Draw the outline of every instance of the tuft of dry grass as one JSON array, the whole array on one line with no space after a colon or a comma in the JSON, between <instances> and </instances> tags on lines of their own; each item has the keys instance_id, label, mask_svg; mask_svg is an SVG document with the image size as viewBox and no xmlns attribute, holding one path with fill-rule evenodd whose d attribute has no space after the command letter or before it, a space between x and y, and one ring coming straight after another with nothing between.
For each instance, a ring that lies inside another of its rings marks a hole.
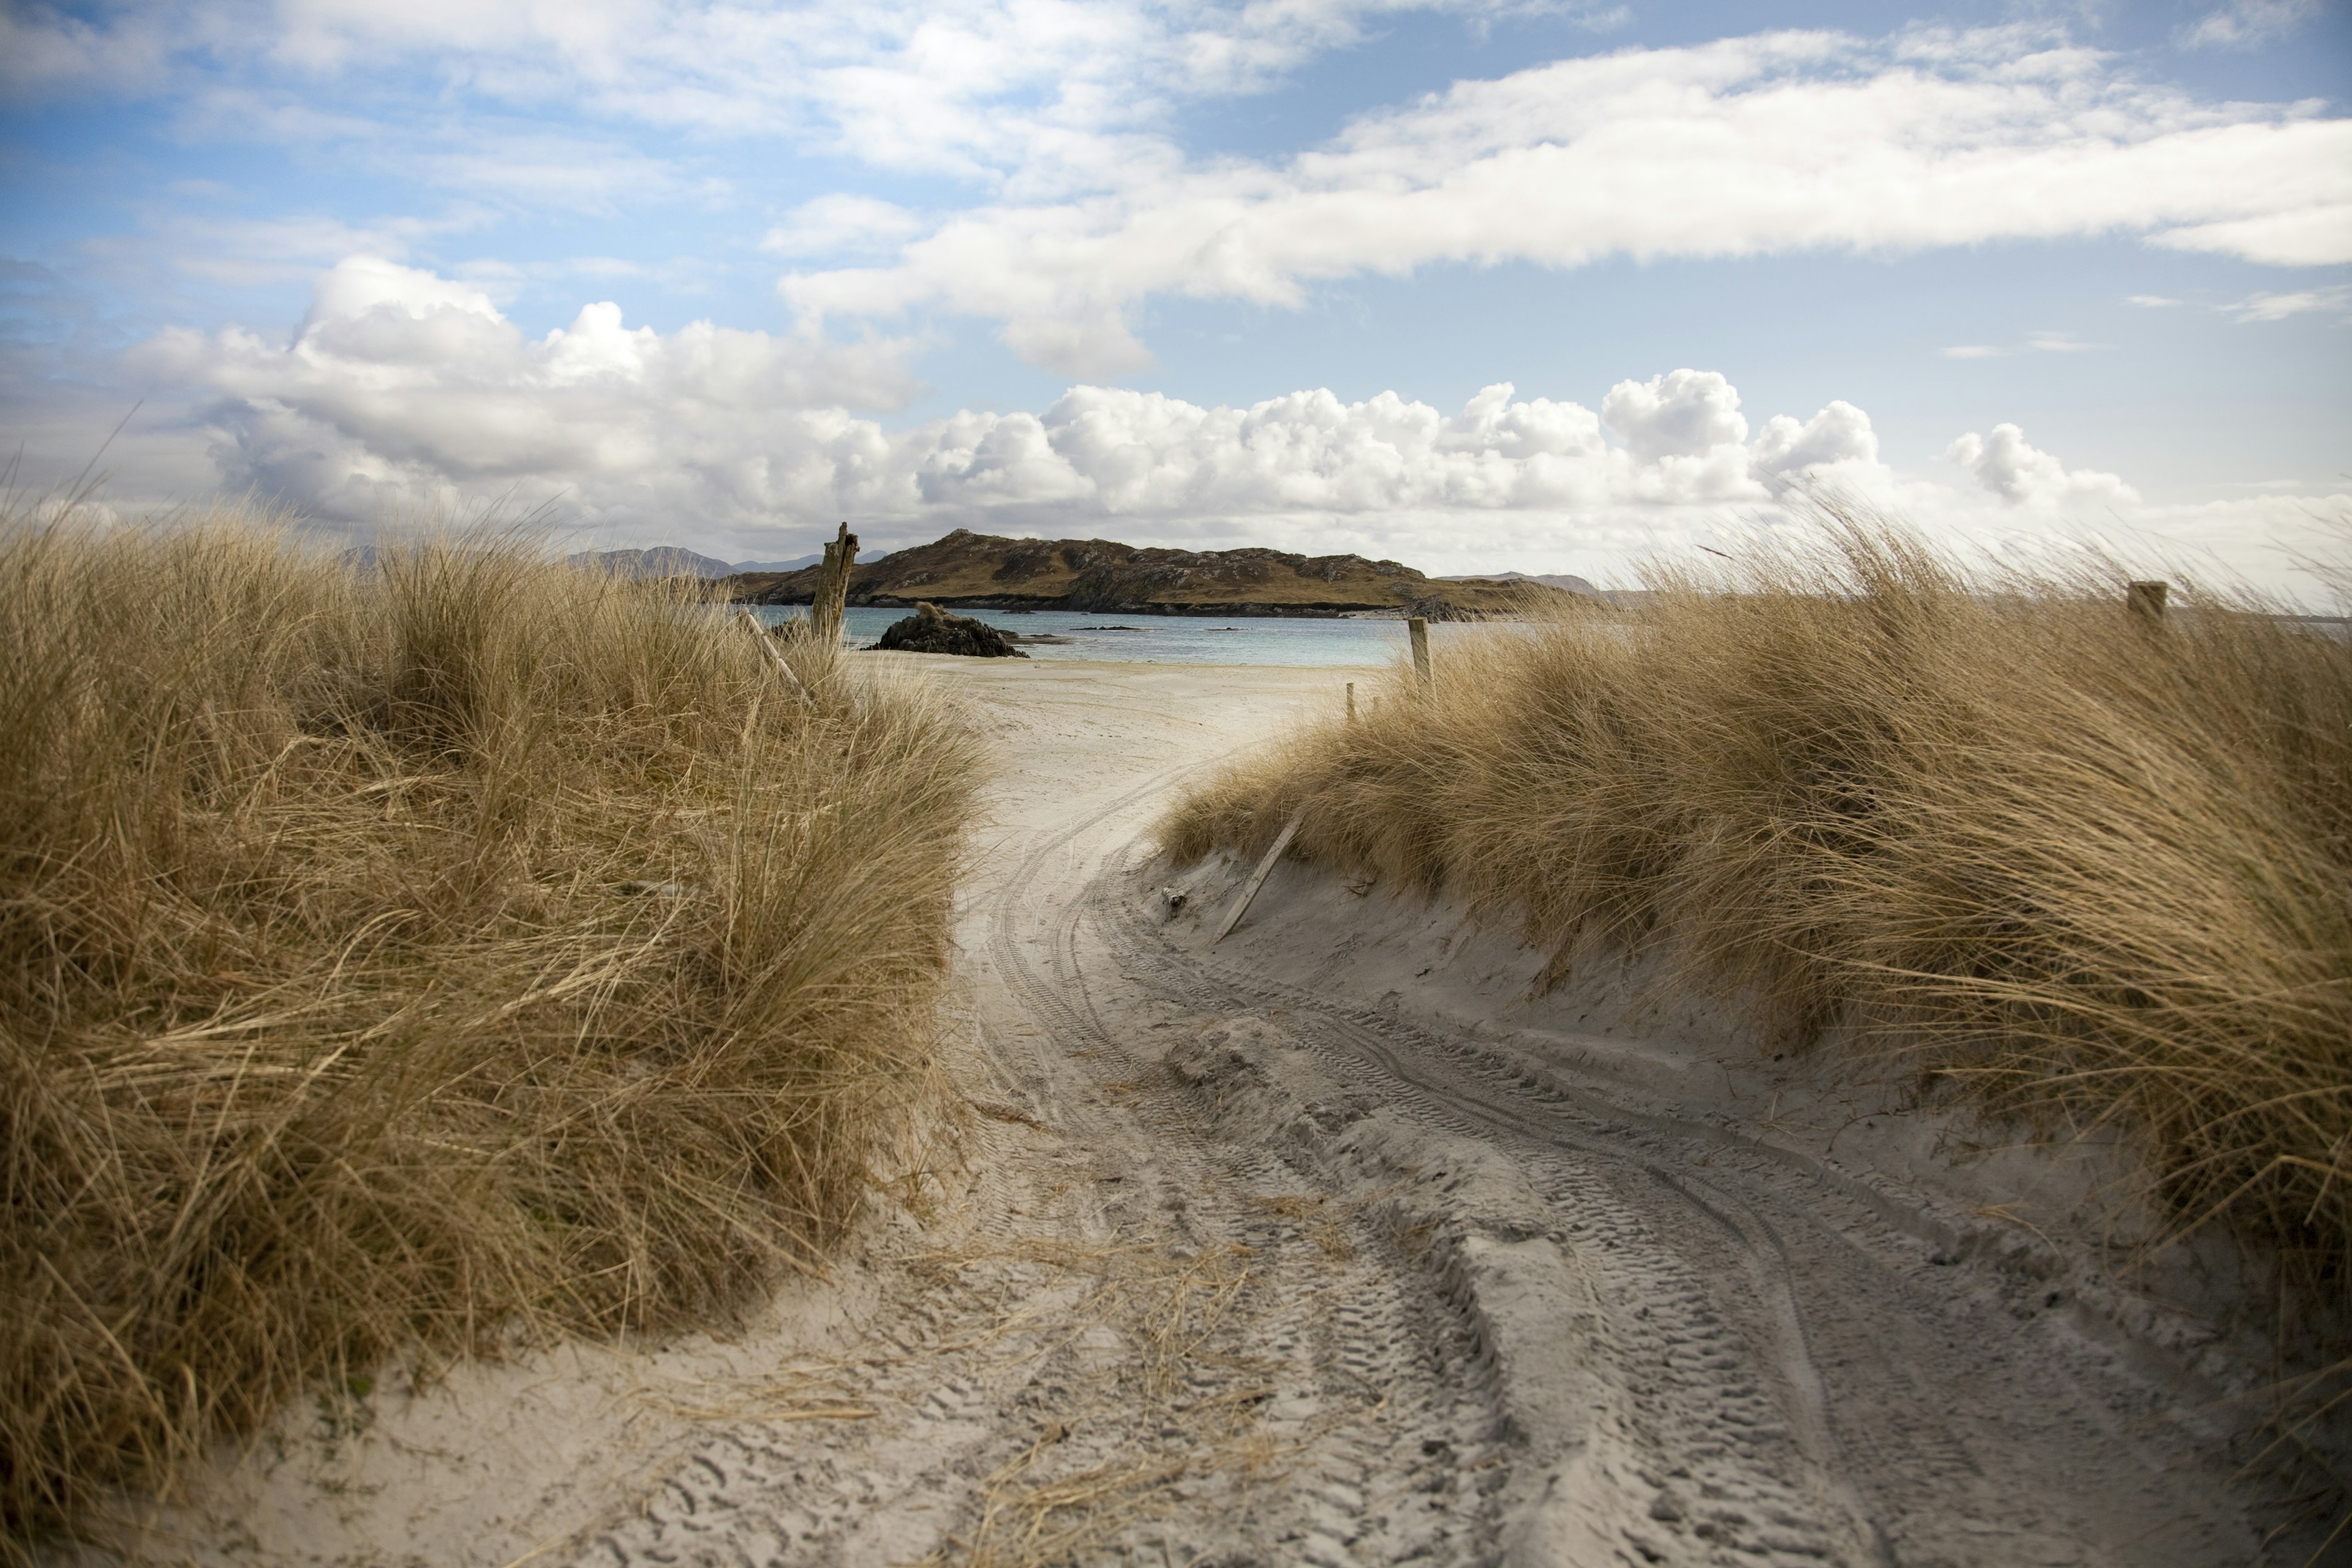
<instances>
[{"instance_id":1,"label":"tuft of dry grass","mask_svg":"<svg viewBox=\"0 0 2352 1568\"><path fill-rule=\"evenodd\" d=\"M212 1440L250 1432L297 1390L349 1381L395 1351L465 1353L519 1331L600 1333L718 1320L778 1268L816 1265L933 1091L934 1009L979 761L972 731L920 689L863 678L834 651L772 644L672 588L551 564L521 541L478 535L390 550L364 569L306 552L237 508L155 530L37 525L22 510L0 520L0 1542L89 1521L115 1488L161 1486Z\"/></svg>"},{"instance_id":2,"label":"tuft of dry grass","mask_svg":"<svg viewBox=\"0 0 2352 1568\"><path fill-rule=\"evenodd\" d=\"M1442 649L1434 700L1421 700L1400 668L1363 722L1316 724L1203 784L1160 825L1165 849L1187 863L1220 846L1256 854L1303 804L1302 855L1462 900L1551 952L1556 983L1586 941L1633 946L1671 935L1686 981L1759 994L1789 1038L1807 1039L1832 1021L1866 1048L1897 1050L1995 1113L2050 1125L2121 1124L2141 1142L2154 1185L2183 1232L2219 1216L2337 1279L2352 1258L2352 644L2271 616L2251 595L2176 581L2171 615L2158 622L2126 610L2123 573L2099 562L2042 573L1969 574L1887 521L1832 506L1812 545L1752 552L1716 575L1668 571L1652 604L1485 631Z\"/></svg>"}]
</instances>

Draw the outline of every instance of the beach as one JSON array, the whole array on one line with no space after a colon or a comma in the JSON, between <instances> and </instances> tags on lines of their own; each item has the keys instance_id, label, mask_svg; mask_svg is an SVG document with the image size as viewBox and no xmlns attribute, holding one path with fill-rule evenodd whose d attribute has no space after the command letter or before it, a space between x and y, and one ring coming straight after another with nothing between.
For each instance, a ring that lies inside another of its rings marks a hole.
<instances>
[{"instance_id":1,"label":"beach","mask_svg":"<svg viewBox=\"0 0 2352 1568\"><path fill-rule=\"evenodd\" d=\"M1444 908L1290 863L1276 867L1229 938L1211 939L1253 867L1217 858L1181 872L1156 858L1148 831L1182 782L1306 714L1336 711L1361 667L950 660L880 655L955 691L995 757L974 868L958 900L956 996L944 1046L963 1106L874 1200L853 1245L822 1274L789 1279L734 1332L618 1348L572 1347L383 1379L368 1395L293 1410L154 1536L156 1557L205 1563L2241 1563L2255 1560L2277 1499L2242 1461L2229 1347L2200 1322L2193 1280L2117 1280L2097 1249L2113 1173L2105 1145L1966 1152L1954 1122L1905 1109L1902 1089L1774 1056L1725 1001L1645 993L1638 973L1599 967L1545 994L1539 956Z\"/></svg>"}]
</instances>

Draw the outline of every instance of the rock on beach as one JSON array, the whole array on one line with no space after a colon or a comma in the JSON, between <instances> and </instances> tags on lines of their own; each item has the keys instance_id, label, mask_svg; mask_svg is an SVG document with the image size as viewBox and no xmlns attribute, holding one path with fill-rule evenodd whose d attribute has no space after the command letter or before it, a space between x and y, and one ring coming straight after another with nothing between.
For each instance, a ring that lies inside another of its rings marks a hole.
<instances>
[{"instance_id":1,"label":"rock on beach","mask_svg":"<svg viewBox=\"0 0 2352 1568\"><path fill-rule=\"evenodd\" d=\"M986 658L1027 658L1014 644L1014 637L977 619L949 613L928 602L919 602L916 613L887 626L872 648Z\"/></svg>"}]
</instances>

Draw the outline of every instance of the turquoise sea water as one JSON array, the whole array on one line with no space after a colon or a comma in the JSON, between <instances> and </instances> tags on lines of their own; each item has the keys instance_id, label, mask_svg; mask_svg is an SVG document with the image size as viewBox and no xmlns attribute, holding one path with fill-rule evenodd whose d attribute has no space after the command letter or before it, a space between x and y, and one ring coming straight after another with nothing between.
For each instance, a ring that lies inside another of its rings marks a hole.
<instances>
[{"instance_id":1,"label":"turquoise sea water","mask_svg":"<svg viewBox=\"0 0 2352 1568\"><path fill-rule=\"evenodd\" d=\"M1076 659L1144 662L1318 666L1385 664L1406 645L1406 629L1402 621L1243 617L1224 618L1043 611L1023 614L982 610L966 613L990 625L1027 637L1049 633L1073 638L1069 644L1023 646L1032 659ZM850 607L846 612L846 641L858 647L873 642L888 625L912 613L907 610ZM770 623L807 614L805 606L757 606L754 611Z\"/></svg>"}]
</instances>

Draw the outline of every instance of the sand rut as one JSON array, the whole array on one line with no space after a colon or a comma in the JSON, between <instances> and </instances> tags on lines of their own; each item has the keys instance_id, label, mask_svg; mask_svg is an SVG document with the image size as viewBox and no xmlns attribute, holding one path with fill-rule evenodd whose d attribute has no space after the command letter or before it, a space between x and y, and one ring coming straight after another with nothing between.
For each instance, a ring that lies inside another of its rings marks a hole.
<instances>
[{"instance_id":1,"label":"sand rut","mask_svg":"<svg viewBox=\"0 0 2352 1568\"><path fill-rule=\"evenodd\" d=\"M782 1434L754 1420L717 1432L685 1457L633 1519L601 1532L583 1561L1028 1563L1067 1561L1379 1563L1481 1561L1497 1548L1508 1443L1475 1329L1381 1215L1274 1156L1217 1137L1160 1059L1189 1024L1108 965L1087 888L1172 781L1150 779L1002 856L1010 870L971 904L962 926L972 966L966 1022L992 1099L971 1231L927 1260L903 1262L907 1321L877 1327L877 1346L854 1392L874 1418Z\"/></svg>"}]
</instances>

